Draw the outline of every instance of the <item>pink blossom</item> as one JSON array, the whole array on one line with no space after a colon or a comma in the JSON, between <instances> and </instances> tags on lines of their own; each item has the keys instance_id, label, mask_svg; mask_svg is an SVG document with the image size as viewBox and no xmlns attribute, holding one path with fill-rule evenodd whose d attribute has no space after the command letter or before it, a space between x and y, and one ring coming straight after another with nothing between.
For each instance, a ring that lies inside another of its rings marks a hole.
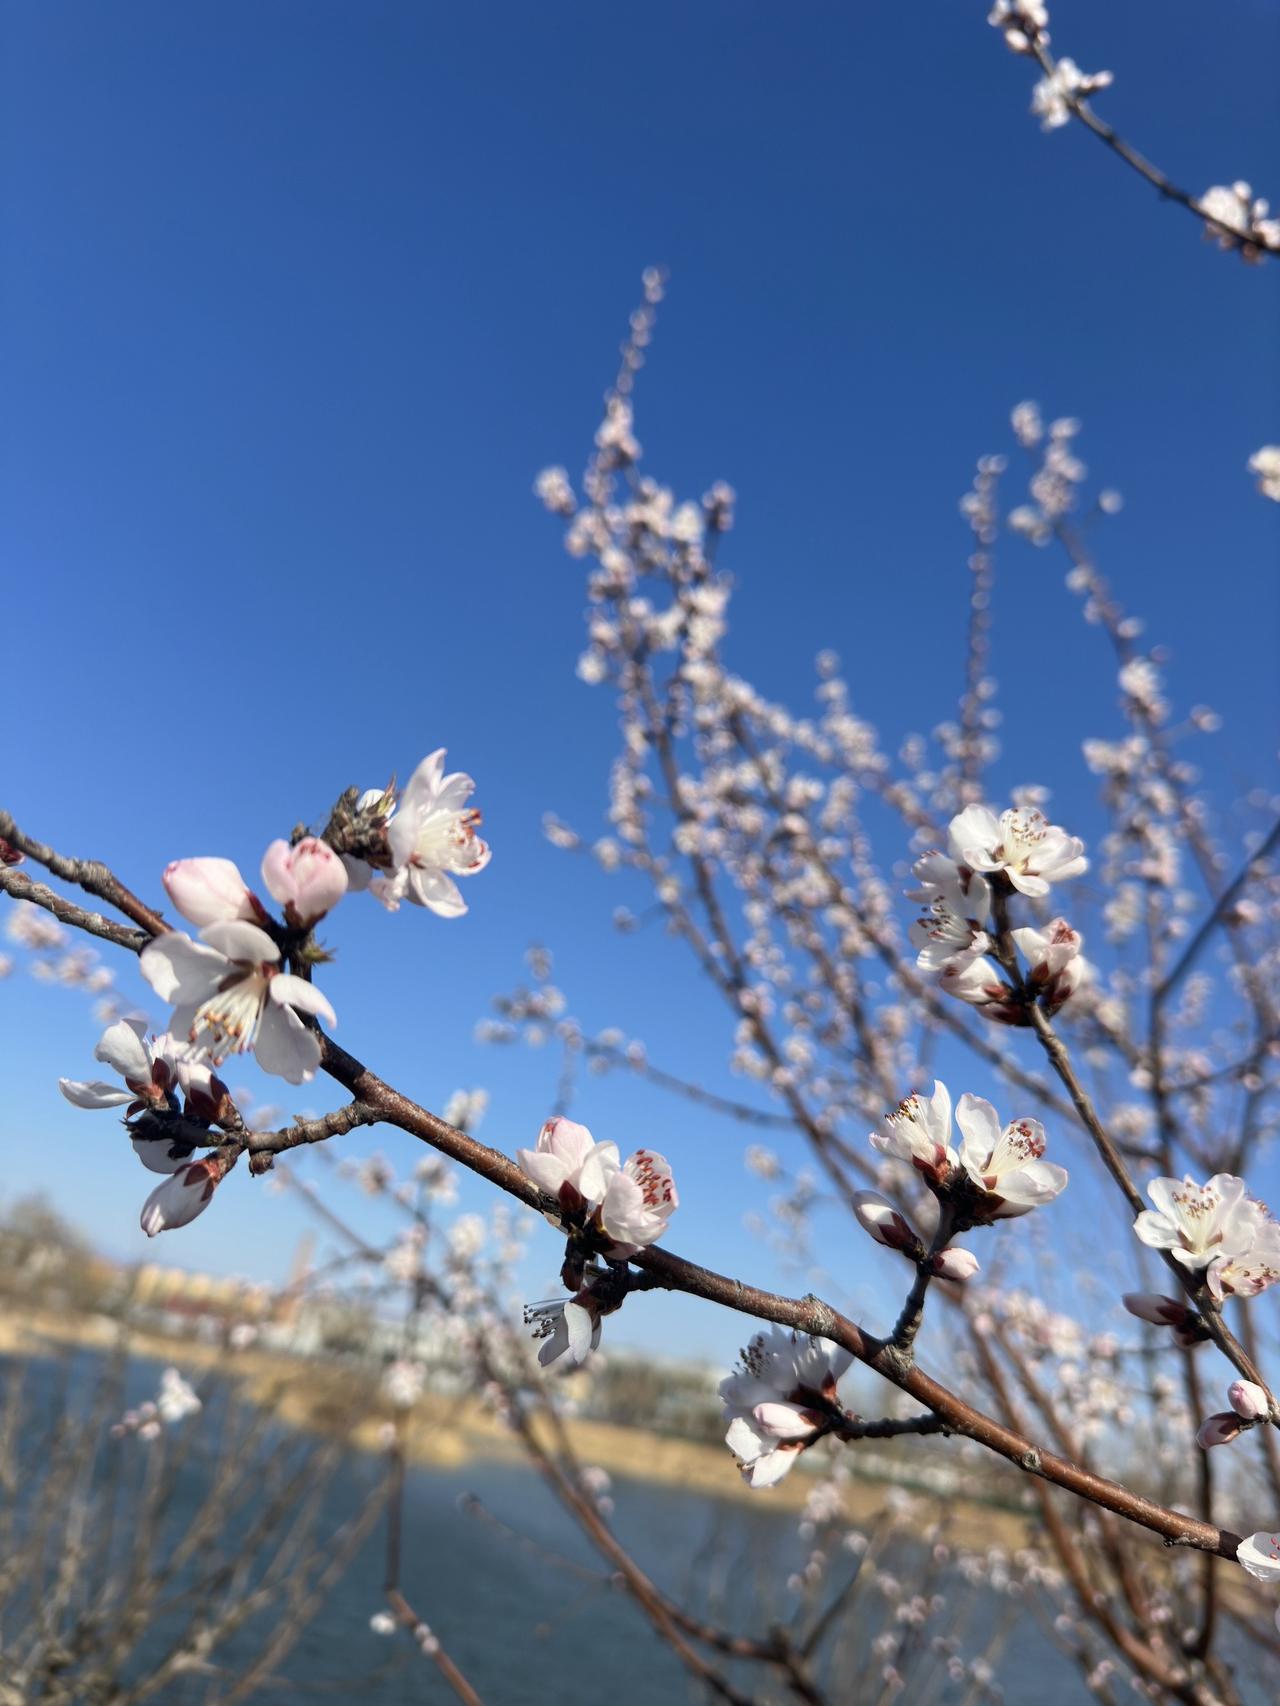
<instances>
[{"instance_id":1,"label":"pink blossom","mask_svg":"<svg viewBox=\"0 0 1280 1706\"><path fill-rule=\"evenodd\" d=\"M335 906L348 889L348 873L341 860L324 841L307 836L292 846L281 838L272 842L264 855L261 870L264 884L276 902L282 906L286 920L293 928L305 928L315 923Z\"/></svg>"},{"instance_id":2,"label":"pink blossom","mask_svg":"<svg viewBox=\"0 0 1280 1706\"><path fill-rule=\"evenodd\" d=\"M235 920L258 923L263 915L262 906L251 893L233 861L217 857L194 857L174 861L165 868L162 880L171 900L182 916L198 927Z\"/></svg>"}]
</instances>

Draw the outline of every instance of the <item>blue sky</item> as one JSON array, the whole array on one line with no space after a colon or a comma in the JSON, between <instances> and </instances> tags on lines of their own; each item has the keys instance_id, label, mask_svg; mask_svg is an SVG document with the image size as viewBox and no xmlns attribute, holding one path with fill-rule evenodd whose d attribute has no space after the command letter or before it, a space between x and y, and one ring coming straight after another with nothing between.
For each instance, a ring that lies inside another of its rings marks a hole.
<instances>
[{"instance_id":1,"label":"blue sky","mask_svg":"<svg viewBox=\"0 0 1280 1706\"><path fill-rule=\"evenodd\" d=\"M645 8L304 4L9 8L3 22L3 454L0 531L9 577L1 795L20 821L60 846L109 859L153 897L169 857L219 851L253 872L266 841L441 744L475 777L495 855L461 924L350 902L327 931L341 956L325 977L344 1041L430 1105L474 1082L494 1092L485 1136L509 1150L535 1132L555 1089L550 1060L475 1048L471 1029L534 940L550 943L574 1013L643 1036L663 1065L723 1085L726 1027L669 944L607 933L624 889L546 847L539 822L548 807L594 831L615 731L608 701L576 680L583 585L529 487L547 462L581 468L642 266L665 263L672 280L638 405L649 470L689 497L724 477L740 491L730 659L771 696L802 703L820 646L842 651L858 708L895 739L946 714L957 677L968 539L956 508L979 452L1009 448L1008 409L1023 396L1085 419L1084 458L1127 502L1106 528L1102 561L1128 603L1169 648L1174 696L1225 713L1213 751L1229 796L1274 774L1277 520L1243 469L1251 451L1278 438L1276 266L1251 269L1217 250L1080 131L1041 135L1027 111L1032 77L984 23L986 4L925 9L658 3ZM1053 20L1057 48L1117 78L1098 106L1191 189L1241 176L1280 199L1280 110L1245 93L1280 48L1280 11L1257 0L1212 12L1181 0L1160 7L1075 4ZM1039 778L1073 828L1097 824L1079 739L1119 728L1102 639L1081 623L1056 561L1013 542L1002 548L994 662L1008 713L997 787ZM147 1182L120 1152L112 1121L62 1104L55 1076L87 1072L97 1030L85 1001L20 977L0 986L10 1066L3 1117L8 1191L39 1185L117 1255L143 1254L135 1213ZM741 1134L617 1079L590 1086L579 1111L601 1134L657 1144L678 1160L684 1195L679 1246L781 1281L768 1255L745 1253L737 1221L760 1197L736 1161ZM298 1214L237 1176L213 1214L150 1254L270 1278L285 1269ZM678 1345L724 1353L741 1326L672 1301L651 1315ZM348 1151L409 1146L357 1133Z\"/></svg>"}]
</instances>

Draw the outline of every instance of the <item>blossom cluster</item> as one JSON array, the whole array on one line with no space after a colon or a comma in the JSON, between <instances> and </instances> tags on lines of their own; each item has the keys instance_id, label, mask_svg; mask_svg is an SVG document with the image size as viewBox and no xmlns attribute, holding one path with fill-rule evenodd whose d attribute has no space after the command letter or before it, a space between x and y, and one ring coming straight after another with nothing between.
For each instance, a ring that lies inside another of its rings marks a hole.
<instances>
[{"instance_id":1,"label":"blossom cluster","mask_svg":"<svg viewBox=\"0 0 1280 1706\"><path fill-rule=\"evenodd\" d=\"M1013 1025L1030 1024L1029 1006L1036 1002L1052 1015L1069 999L1086 975L1079 933L1061 916L1041 928L1028 925L1009 931L1010 940L1028 969L1014 984L1005 980L1006 969L987 956L1000 951L992 920L993 894L1046 898L1053 884L1081 874L1088 867L1081 842L1031 807L1012 808L997 816L988 806L973 804L951 819L947 853L929 849L912 867L919 886L908 895L927 909L910 929L919 967L936 975L943 992L975 1007L990 1019Z\"/></svg>"},{"instance_id":2,"label":"blossom cluster","mask_svg":"<svg viewBox=\"0 0 1280 1706\"><path fill-rule=\"evenodd\" d=\"M529 1306L525 1320L544 1341L538 1356L544 1367L564 1355L575 1365L599 1344L601 1317L622 1302L610 1273L597 1273L593 1259L597 1254L610 1264L623 1264L660 1238L679 1200L670 1165L664 1156L648 1149L635 1150L624 1163L614 1142L596 1142L588 1128L562 1116L545 1121L534 1148L517 1150L517 1160L526 1177L555 1205L547 1211L547 1219L570 1235L563 1273L566 1283L578 1287L572 1299Z\"/></svg>"},{"instance_id":3,"label":"blossom cluster","mask_svg":"<svg viewBox=\"0 0 1280 1706\"><path fill-rule=\"evenodd\" d=\"M167 930L144 945L139 968L156 993L173 1007L166 1030L149 1040L143 1021L119 1018L104 1033L94 1053L123 1079L123 1088L101 1081L60 1080L62 1093L80 1108L122 1107L135 1150L146 1166L169 1176L146 1200L140 1222L148 1236L189 1222L206 1208L232 1160L217 1151L193 1160L196 1148L220 1142L213 1125L235 1133L241 1118L217 1071L231 1056L252 1052L261 1068L298 1086L312 1080L323 1056L317 1021L338 1022L333 1007L312 980L311 967L328 956L314 943L313 930L351 890L369 886L390 911L406 899L448 918L467 911L454 878L475 874L489 863L490 848L477 834L480 814L466 805L475 787L469 775L445 773L443 748L424 759L399 795L393 787L343 797L324 835L272 841L260 862L261 886L280 911L278 917L249 885L234 862L218 856L174 860L162 874L169 901L195 931Z\"/></svg>"}]
</instances>

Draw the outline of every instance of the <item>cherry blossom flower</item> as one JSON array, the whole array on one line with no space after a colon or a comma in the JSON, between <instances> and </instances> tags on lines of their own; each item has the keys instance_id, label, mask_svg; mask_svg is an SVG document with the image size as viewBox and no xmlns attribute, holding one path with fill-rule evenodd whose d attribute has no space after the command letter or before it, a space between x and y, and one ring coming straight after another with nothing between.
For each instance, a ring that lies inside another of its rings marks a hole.
<instances>
[{"instance_id":1,"label":"cherry blossom flower","mask_svg":"<svg viewBox=\"0 0 1280 1706\"><path fill-rule=\"evenodd\" d=\"M1066 1187L1068 1176L1065 1168L1042 1160L1046 1144L1043 1126L1035 1119L1018 1119L1001 1128L998 1114L987 1100L965 1093L956 1107L956 1122L964 1136L959 1158L972 1183L984 1194L987 1217L994 1219L1016 1217L1053 1200Z\"/></svg>"},{"instance_id":2,"label":"cherry blossom flower","mask_svg":"<svg viewBox=\"0 0 1280 1706\"><path fill-rule=\"evenodd\" d=\"M956 1153L951 1147L951 1098L946 1086L935 1080L933 1093L927 1100L914 1091L892 1112L886 1115L881 1131L870 1134L870 1143L880 1152L910 1163L932 1182L943 1181L957 1161Z\"/></svg>"},{"instance_id":3,"label":"cherry blossom flower","mask_svg":"<svg viewBox=\"0 0 1280 1706\"><path fill-rule=\"evenodd\" d=\"M653 1151L641 1149L634 1152L620 1168L610 1174L598 1213L599 1228L613 1242L606 1253L612 1260L625 1260L660 1238L679 1201L670 1166L665 1157Z\"/></svg>"},{"instance_id":4,"label":"cherry blossom flower","mask_svg":"<svg viewBox=\"0 0 1280 1706\"><path fill-rule=\"evenodd\" d=\"M94 1050L95 1058L108 1064L124 1081L125 1089L108 1082L59 1079L59 1088L66 1099L81 1108L96 1109L127 1105L127 1117L140 1112L147 1106L169 1106L172 1092L178 1083L175 1065L176 1047L168 1034L147 1041L145 1021L124 1017L106 1028Z\"/></svg>"},{"instance_id":5,"label":"cherry blossom flower","mask_svg":"<svg viewBox=\"0 0 1280 1706\"><path fill-rule=\"evenodd\" d=\"M231 921L260 922L265 916L265 909L249 889L233 860L216 857L194 857L171 862L164 871L162 880L171 900L183 917L198 927Z\"/></svg>"},{"instance_id":6,"label":"cherry blossom flower","mask_svg":"<svg viewBox=\"0 0 1280 1706\"><path fill-rule=\"evenodd\" d=\"M399 1626L396 1619L391 1613L384 1611L378 1611L371 1615L369 1622L370 1631L382 1637L387 1637L395 1634Z\"/></svg>"},{"instance_id":7,"label":"cherry blossom flower","mask_svg":"<svg viewBox=\"0 0 1280 1706\"><path fill-rule=\"evenodd\" d=\"M877 1243L902 1252L920 1252L924 1246L919 1235L902 1214L877 1192L865 1190L856 1192L853 1199L854 1215L862 1227Z\"/></svg>"},{"instance_id":8,"label":"cherry blossom flower","mask_svg":"<svg viewBox=\"0 0 1280 1706\"><path fill-rule=\"evenodd\" d=\"M296 1084L310 1081L319 1065L321 1050L317 1036L298 1018L298 1010L337 1023L331 1005L310 982L281 970L279 948L263 930L248 922L236 921L207 925L198 944L184 933L169 932L149 942L140 955L140 969L160 997L175 1004L170 1026L218 1066L230 1054L253 1050L261 1068Z\"/></svg>"},{"instance_id":9,"label":"cherry blossom flower","mask_svg":"<svg viewBox=\"0 0 1280 1706\"><path fill-rule=\"evenodd\" d=\"M217 1160L207 1158L199 1161L182 1164L151 1193L143 1207L140 1219L141 1229L151 1238L164 1231L188 1224L206 1209L222 1176L222 1166Z\"/></svg>"},{"instance_id":10,"label":"cherry blossom flower","mask_svg":"<svg viewBox=\"0 0 1280 1706\"><path fill-rule=\"evenodd\" d=\"M1012 931L1013 941L1029 967L1028 985L1048 1014L1056 1013L1079 986L1087 973L1087 963L1081 956L1082 937L1062 918L1056 918L1042 929L1023 927Z\"/></svg>"},{"instance_id":11,"label":"cherry blossom flower","mask_svg":"<svg viewBox=\"0 0 1280 1706\"><path fill-rule=\"evenodd\" d=\"M1257 477L1259 492L1273 501L1280 502L1280 445L1267 445L1262 447L1249 458L1247 469Z\"/></svg>"},{"instance_id":12,"label":"cherry blossom flower","mask_svg":"<svg viewBox=\"0 0 1280 1706\"><path fill-rule=\"evenodd\" d=\"M339 856L324 842L314 837L305 837L293 845L282 839L275 840L268 847L262 861L261 872L264 884L274 899L283 909L286 922L295 929L309 928L333 908L348 890L348 873Z\"/></svg>"},{"instance_id":13,"label":"cherry blossom flower","mask_svg":"<svg viewBox=\"0 0 1280 1706\"><path fill-rule=\"evenodd\" d=\"M535 1150L517 1150L517 1161L524 1173L546 1194L554 1197L571 1220L570 1230L580 1229L576 1223L587 1221L609 1241L605 1253L613 1260L624 1260L660 1237L679 1200L667 1158L647 1149L637 1150L622 1164L616 1143L596 1143L588 1128L561 1116L545 1122ZM553 1224L566 1224L557 1217Z\"/></svg>"},{"instance_id":14,"label":"cherry blossom flower","mask_svg":"<svg viewBox=\"0 0 1280 1706\"><path fill-rule=\"evenodd\" d=\"M953 859L977 872L1001 872L1012 886L1030 897L1047 896L1051 884L1082 874L1088 867L1081 841L1046 821L1042 813L1033 808L1008 809L998 818L988 806L970 804L949 824L949 843Z\"/></svg>"},{"instance_id":15,"label":"cherry blossom flower","mask_svg":"<svg viewBox=\"0 0 1280 1706\"><path fill-rule=\"evenodd\" d=\"M574 1299L556 1300L525 1306L524 1323L531 1328L533 1338L543 1340L538 1353L538 1362L546 1368L565 1355L572 1366L581 1364L590 1352L598 1347L601 1335L601 1315L589 1293L583 1290Z\"/></svg>"},{"instance_id":16,"label":"cherry blossom flower","mask_svg":"<svg viewBox=\"0 0 1280 1706\"><path fill-rule=\"evenodd\" d=\"M1250 1535L1237 1546L1237 1559L1247 1572L1263 1581L1280 1581L1280 1535L1260 1531Z\"/></svg>"},{"instance_id":17,"label":"cherry blossom flower","mask_svg":"<svg viewBox=\"0 0 1280 1706\"><path fill-rule=\"evenodd\" d=\"M1122 1295L1122 1304L1130 1314L1151 1324L1174 1327L1185 1326L1193 1313L1184 1301L1159 1294L1130 1293Z\"/></svg>"},{"instance_id":18,"label":"cherry blossom flower","mask_svg":"<svg viewBox=\"0 0 1280 1706\"><path fill-rule=\"evenodd\" d=\"M996 0L986 19L990 25L1003 31L1006 43L1012 52L1027 54L1032 51L1032 43L1037 40L1047 44L1049 40L1047 7L1042 0Z\"/></svg>"},{"instance_id":19,"label":"cherry blossom flower","mask_svg":"<svg viewBox=\"0 0 1280 1706\"><path fill-rule=\"evenodd\" d=\"M453 877L477 874L490 862L491 848L476 833L481 813L465 806L476 785L466 773L443 774L445 751L442 747L421 762L404 790L397 813L387 826L387 840L396 868L395 877L376 892L390 910L396 910L402 897L446 917L460 916L468 910Z\"/></svg>"},{"instance_id":20,"label":"cherry blossom flower","mask_svg":"<svg viewBox=\"0 0 1280 1706\"><path fill-rule=\"evenodd\" d=\"M1207 1269L1207 1279L1210 1291L1219 1300L1230 1295L1246 1297L1253 1296L1280 1281L1280 1226L1262 1205L1247 1198L1237 1212L1242 1248L1237 1251L1216 1256Z\"/></svg>"},{"instance_id":21,"label":"cherry blossom flower","mask_svg":"<svg viewBox=\"0 0 1280 1706\"><path fill-rule=\"evenodd\" d=\"M936 972L953 965L960 969L988 952L992 943L982 926L990 911L990 889L985 879L934 849L921 857L912 868L921 886L908 897L926 904L928 912L910 927L910 940L920 950L916 962L921 968Z\"/></svg>"},{"instance_id":22,"label":"cherry blossom flower","mask_svg":"<svg viewBox=\"0 0 1280 1706\"><path fill-rule=\"evenodd\" d=\"M1062 57L1055 65L1051 74L1041 78L1033 90L1031 110L1041 121L1042 130L1049 131L1066 125L1071 120L1073 105L1096 91L1111 85L1113 78L1111 71L1083 74L1072 58Z\"/></svg>"},{"instance_id":23,"label":"cherry blossom flower","mask_svg":"<svg viewBox=\"0 0 1280 1706\"><path fill-rule=\"evenodd\" d=\"M1243 259L1251 263L1258 263L1265 251L1280 247L1280 220L1268 217L1270 210L1266 199L1254 196L1250 184L1241 179L1229 186L1213 185L1199 198L1199 210L1215 223L1206 225L1204 236L1226 250L1239 247Z\"/></svg>"},{"instance_id":24,"label":"cherry blossom flower","mask_svg":"<svg viewBox=\"0 0 1280 1706\"><path fill-rule=\"evenodd\" d=\"M1229 1174L1216 1174L1201 1186L1188 1175L1181 1180L1165 1177L1154 1179L1146 1190L1156 1209L1141 1211L1133 1225L1139 1239L1149 1247L1171 1251L1174 1259L1189 1270L1203 1269L1218 1258L1238 1257L1249 1247L1256 1229L1256 1206L1248 1202L1244 1180Z\"/></svg>"},{"instance_id":25,"label":"cherry blossom flower","mask_svg":"<svg viewBox=\"0 0 1280 1706\"><path fill-rule=\"evenodd\" d=\"M519 1149L516 1156L519 1166L538 1188L558 1201L567 1214L578 1215L593 1211L603 1201L611 1175L620 1168L618 1147L610 1142L597 1143L587 1127L563 1117L556 1117L546 1121L540 1131L535 1150Z\"/></svg>"},{"instance_id":26,"label":"cherry blossom flower","mask_svg":"<svg viewBox=\"0 0 1280 1706\"><path fill-rule=\"evenodd\" d=\"M721 1382L720 1393L729 1425L725 1439L749 1485L755 1488L771 1486L791 1470L800 1452L815 1442L838 1413L837 1382L852 1362L851 1354L826 1340L807 1337L775 1326L756 1334L741 1355L741 1366Z\"/></svg>"},{"instance_id":27,"label":"cherry blossom flower","mask_svg":"<svg viewBox=\"0 0 1280 1706\"><path fill-rule=\"evenodd\" d=\"M168 1033L148 1039L144 1020L124 1017L109 1026L100 1039L94 1054L119 1073L126 1087L122 1089L107 1082L59 1079L60 1091L75 1106L92 1109L125 1106L127 1125L135 1153L147 1169L168 1175L190 1160L196 1146L190 1141L175 1138L164 1130L165 1117L178 1111L177 1090L185 1092L187 1113L208 1122L220 1113L228 1090L203 1063L190 1059L188 1046L176 1043Z\"/></svg>"}]
</instances>

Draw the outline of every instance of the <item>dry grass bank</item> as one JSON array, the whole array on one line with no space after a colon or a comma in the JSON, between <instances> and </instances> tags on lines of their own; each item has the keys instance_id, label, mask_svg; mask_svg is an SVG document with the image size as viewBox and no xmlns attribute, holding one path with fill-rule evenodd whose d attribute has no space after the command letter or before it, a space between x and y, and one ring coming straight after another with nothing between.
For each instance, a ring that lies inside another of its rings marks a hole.
<instances>
[{"instance_id":1,"label":"dry grass bank","mask_svg":"<svg viewBox=\"0 0 1280 1706\"><path fill-rule=\"evenodd\" d=\"M253 1348L233 1353L206 1344L121 1326L104 1316L69 1316L25 1307L23 1319L0 1315L0 1354L38 1354L60 1344L107 1350L118 1346L124 1333L131 1354L197 1372L217 1365L227 1370L253 1402L263 1404L292 1427L347 1436L359 1449L378 1450L381 1428L392 1413L378 1393L366 1390L362 1377L346 1367L297 1360ZM723 1447L647 1433L606 1421L570 1417L566 1430L579 1459L617 1475L728 1500L768 1501L772 1508L797 1510L804 1504L811 1478L797 1471L766 1494L752 1493L733 1470ZM414 1408L406 1440L411 1462L453 1468L478 1460L519 1461L522 1447L494 1418L461 1399L427 1392ZM961 1544L1017 1546L1027 1540L1028 1524L1014 1513L963 1500L947 1499L946 1510L951 1537ZM846 1496L846 1518L857 1523L869 1521L883 1506L889 1489L882 1481L852 1482Z\"/></svg>"}]
</instances>

